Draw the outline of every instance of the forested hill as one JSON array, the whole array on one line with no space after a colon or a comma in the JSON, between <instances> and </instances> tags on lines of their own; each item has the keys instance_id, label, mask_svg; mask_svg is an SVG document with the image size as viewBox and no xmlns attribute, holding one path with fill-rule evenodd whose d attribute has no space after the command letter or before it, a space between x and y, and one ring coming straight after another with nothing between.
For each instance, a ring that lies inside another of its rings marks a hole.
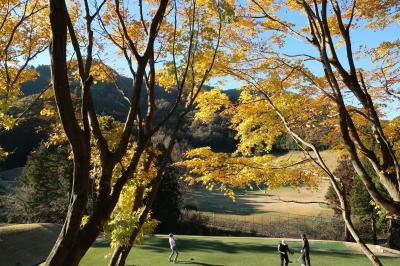
<instances>
[{"instance_id":1,"label":"forested hill","mask_svg":"<svg viewBox=\"0 0 400 266\"><path fill-rule=\"evenodd\" d=\"M97 112L115 116L117 118L123 118L128 110L128 102L123 97L122 93L115 88L114 84L108 83L98 82L92 86L94 101ZM39 74L38 78L32 81L29 81L22 85L22 91L26 97L38 93L48 86L50 79L50 69L48 65L42 65L35 68ZM160 111L175 101L175 93L166 92L164 88L156 85L155 90L156 105ZM117 83L129 97L132 92L132 79L119 75L117 77ZM240 93L238 90L232 89L223 91L233 100L237 100ZM146 90L144 90L141 96L142 108L146 108ZM206 90L212 88L208 87L205 87Z\"/></svg>"},{"instance_id":2,"label":"forested hill","mask_svg":"<svg viewBox=\"0 0 400 266\"><path fill-rule=\"evenodd\" d=\"M27 156L47 134L46 130L48 122L41 118L38 112L40 108L36 108L34 113L31 118L21 123L11 131L4 133L0 139L0 145L12 154L5 161L0 163L0 170L6 170L10 168L24 166ZM192 116L188 116L187 121L181 132L181 136L193 147L206 146L210 146L217 151L233 151L236 144L232 132L228 127L227 121L217 118L211 123L205 124L194 122ZM117 90L113 84L109 83L98 82L92 86L92 93L94 100L96 111L101 114L110 115L118 119L124 119L128 109L128 103L124 98L121 92ZM46 65L41 65L36 68L39 74L38 78L23 84L22 89L24 94L21 100L20 108L13 112L20 112L30 102L34 95L41 92L48 86L50 79L50 68ZM162 87L156 86L155 91L157 110L155 114L155 121L159 120L165 113L168 108L175 100L175 94L166 92ZM132 84L132 79L118 74L117 79L118 84L128 96L131 92ZM225 90L226 94L233 100L237 100L239 96L239 90ZM142 102L141 109L144 111L146 107L146 93L141 94ZM165 127L171 127L175 119L173 117L170 123ZM73 91L78 88L72 88Z\"/></svg>"}]
</instances>

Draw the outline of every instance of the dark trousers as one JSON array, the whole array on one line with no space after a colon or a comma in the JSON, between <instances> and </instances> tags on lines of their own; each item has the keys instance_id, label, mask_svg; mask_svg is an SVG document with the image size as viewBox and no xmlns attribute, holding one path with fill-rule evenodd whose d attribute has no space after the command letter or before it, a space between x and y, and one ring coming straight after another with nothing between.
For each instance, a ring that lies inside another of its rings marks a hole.
<instances>
[{"instance_id":1,"label":"dark trousers","mask_svg":"<svg viewBox=\"0 0 400 266\"><path fill-rule=\"evenodd\" d=\"M302 260L304 265L311 266L309 252L305 251L302 253Z\"/></svg>"},{"instance_id":2,"label":"dark trousers","mask_svg":"<svg viewBox=\"0 0 400 266\"><path fill-rule=\"evenodd\" d=\"M280 258L281 264L279 265L284 266L288 266L289 262L288 254L280 254Z\"/></svg>"}]
</instances>

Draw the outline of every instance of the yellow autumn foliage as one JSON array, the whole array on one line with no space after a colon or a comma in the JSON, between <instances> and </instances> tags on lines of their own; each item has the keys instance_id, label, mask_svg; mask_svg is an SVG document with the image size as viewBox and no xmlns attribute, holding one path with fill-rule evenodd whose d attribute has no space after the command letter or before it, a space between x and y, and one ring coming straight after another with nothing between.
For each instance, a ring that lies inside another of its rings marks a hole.
<instances>
[{"instance_id":1,"label":"yellow autumn foliage","mask_svg":"<svg viewBox=\"0 0 400 266\"><path fill-rule=\"evenodd\" d=\"M223 106L227 106L230 102L229 98L226 94L222 93L220 89L214 88L209 91L201 92L196 99L197 109L199 110L195 114L195 118L203 122L207 122L211 120L213 116L216 112L220 111Z\"/></svg>"},{"instance_id":2,"label":"yellow autumn foliage","mask_svg":"<svg viewBox=\"0 0 400 266\"><path fill-rule=\"evenodd\" d=\"M204 147L191 150L187 154L187 160L178 162L177 165L189 168L188 174L184 176L184 180L190 184L200 183L206 186L210 190L215 189L220 190L233 199L235 198L234 189L239 187L252 189L254 185L264 185L269 189L273 189L285 186L291 186L296 187L304 185L311 189L315 189L318 185L317 171L313 171L312 168L305 168L289 167L290 162L282 162L271 155L264 155L247 157L236 154L232 154L213 152L210 147Z\"/></svg>"},{"instance_id":3,"label":"yellow autumn foliage","mask_svg":"<svg viewBox=\"0 0 400 266\"><path fill-rule=\"evenodd\" d=\"M153 160L146 172L144 166L149 158L147 153L142 155L138 168L140 170L134 173L135 177L130 179L124 187L122 191L117 204L111 215L110 219L105 226L105 233L111 237L111 247L114 248L118 246L129 246L129 240L133 230L138 226L140 215L143 209L142 207L135 211L132 209L134 205L135 200L139 200L135 197L142 197L142 201L150 190L145 190L144 194L139 195L136 193L138 189L147 187L156 176L157 170ZM143 240L144 235L151 233L159 223L157 220L151 218L151 211L147 217L136 239L135 238L136 243Z\"/></svg>"}]
</instances>

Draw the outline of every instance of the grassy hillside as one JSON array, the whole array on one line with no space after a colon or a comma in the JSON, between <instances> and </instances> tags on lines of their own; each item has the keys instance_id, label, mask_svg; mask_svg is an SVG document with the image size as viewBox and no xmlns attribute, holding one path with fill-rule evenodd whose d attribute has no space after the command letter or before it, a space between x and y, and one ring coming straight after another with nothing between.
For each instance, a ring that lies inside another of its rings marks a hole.
<instances>
[{"instance_id":1,"label":"grassy hillside","mask_svg":"<svg viewBox=\"0 0 400 266\"><path fill-rule=\"evenodd\" d=\"M198 186L185 196L184 201L184 205L188 205L195 206L198 210L206 212L213 212L224 215L253 215L260 218L266 215L275 215L288 214L331 217L334 212L325 205L317 203L302 204L286 201L295 201L306 202L310 201L317 202L325 202L324 197L329 186L329 181L325 178L320 178L319 187L317 190L313 191L303 188L284 188L266 191L258 190L251 191L245 190L238 190L236 203L226 197L221 193L217 191L209 191L202 187ZM322 156L325 160L328 166L333 170L337 164L337 151L326 150L322 152ZM303 153L298 151L294 151L278 156L281 161L300 161L304 159Z\"/></svg>"},{"instance_id":2,"label":"grassy hillside","mask_svg":"<svg viewBox=\"0 0 400 266\"><path fill-rule=\"evenodd\" d=\"M279 265L279 256L276 250L279 239L247 238L217 237L197 236L178 236L177 244L180 254L178 260L178 264L213 266L254 266ZM312 251L311 258L313 265L328 266L361 266L370 264L365 256L341 242L334 242L310 241ZM145 239L144 244L134 249L128 256L127 265L144 266L156 266L173 265L167 261L170 252L166 236L152 236ZM86 255L82 260L81 265L95 266L107 265L111 251L106 242L98 242ZM288 241L290 247L296 251L295 255L291 255L292 265L300 265L298 261L301 241ZM383 257L382 260L385 266L398 266L400 262L400 257Z\"/></svg>"},{"instance_id":3,"label":"grassy hillside","mask_svg":"<svg viewBox=\"0 0 400 266\"><path fill-rule=\"evenodd\" d=\"M43 261L50 251L59 233L61 226L53 224L22 224L20 225L0 225L0 265L4 266L19 265L35 265Z\"/></svg>"}]
</instances>

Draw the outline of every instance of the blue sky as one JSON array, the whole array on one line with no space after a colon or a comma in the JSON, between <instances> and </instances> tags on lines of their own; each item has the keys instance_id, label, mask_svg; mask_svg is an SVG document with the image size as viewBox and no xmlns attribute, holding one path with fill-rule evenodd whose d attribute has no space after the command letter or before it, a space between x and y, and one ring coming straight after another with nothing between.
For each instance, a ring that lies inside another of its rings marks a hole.
<instances>
[{"instance_id":1,"label":"blue sky","mask_svg":"<svg viewBox=\"0 0 400 266\"><path fill-rule=\"evenodd\" d=\"M353 50L356 51L362 46L369 48L375 47L383 41L392 41L400 38L400 25L395 23L391 26L383 30L373 30L362 28L351 31ZM316 51L315 48L300 41L295 39L289 39L281 51L290 54L306 53L312 55L316 55ZM110 48L106 55L106 62L111 62L110 65L123 75L130 76L124 58L116 56L115 49ZM305 17L299 17L297 13L284 10L279 14L299 26L303 26L305 22ZM43 64L49 64L50 62L48 51L45 51L36 58L31 64L35 66ZM241 82L231 78L223 78L225 81L222 89L234 89L241 86ZM394 102L394 106L390 106L386 111L386 118L392 118L400 115L398 102ZM368 59L364 58L365 59L357 59L356 64L358 68L362 68L367 70L372 68L372 64ZM315 74L319 75L323 74L321 66L318 62L310 62L306 64ZM344 46L339 49L339 56L341 59L345 59L345 55ZM214 84L222 79L215 79L210 83Z\"/></svg>"}]
</instances>

